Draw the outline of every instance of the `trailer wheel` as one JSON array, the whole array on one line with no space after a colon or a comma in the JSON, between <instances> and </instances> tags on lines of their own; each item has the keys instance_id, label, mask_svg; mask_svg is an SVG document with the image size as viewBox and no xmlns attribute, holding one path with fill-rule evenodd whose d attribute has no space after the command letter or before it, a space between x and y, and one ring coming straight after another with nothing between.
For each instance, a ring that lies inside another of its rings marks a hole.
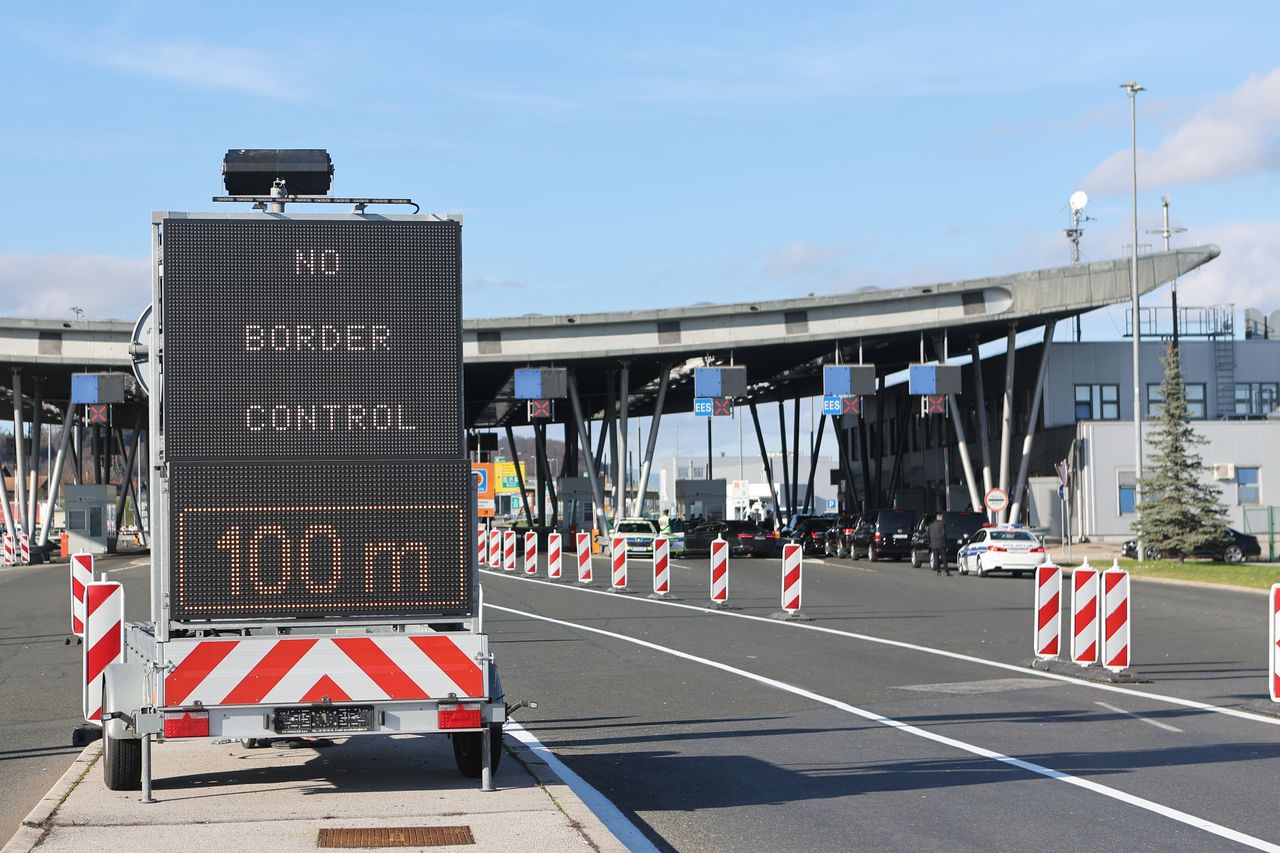
<instances>
[{"instance_id":1,"label":"trailer wheel","mask_svg":"<svg viewBox=\"0 0 1280 853\"><path fill-rule=\"evenodd\" d=\"M142 754L142 743L141 739L115 738L104 732L104 753L103 758L104 778L107 788L114 791L132 791L141 790Z\"/></svg>"},{"instance_id":2,"label":"trailer wheel","mask_svg":"<svg viewBox=\"0 0 1280 853\"><path fill-rule=\"evenodd\" d=\"M451 735L455 759L459 770L464 777L476 779L482 776L482 732L460 732ZM496 772L502 755L502 723L492 723L489 728L490 734L490 756L491 770Z\"/></svg>"}]
</instances>

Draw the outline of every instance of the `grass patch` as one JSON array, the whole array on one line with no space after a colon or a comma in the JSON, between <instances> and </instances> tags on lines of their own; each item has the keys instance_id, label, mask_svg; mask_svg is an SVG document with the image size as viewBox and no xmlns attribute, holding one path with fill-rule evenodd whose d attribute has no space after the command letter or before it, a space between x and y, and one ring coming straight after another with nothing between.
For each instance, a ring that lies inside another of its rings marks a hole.
<instances>
[{"instance_id":1,"label":"grass patch","mask_svg":"<svg viewBox=\"0 0 1280 853\"><path fill-rule=\"evenodd\" d=\"M1220 584L1248 588L1269 589L1274 583L1280 583L1280 566L1245 563L1241 564L1232 564L1193 560L1182 563L1175 560L1164 560L1140 562L1128 559L1120 559L1120 566L1135 576L1164 578ZM1109 563L1100 563L1095 567L1101 569L1109 568Z\"/></svg>"}]
</instances>

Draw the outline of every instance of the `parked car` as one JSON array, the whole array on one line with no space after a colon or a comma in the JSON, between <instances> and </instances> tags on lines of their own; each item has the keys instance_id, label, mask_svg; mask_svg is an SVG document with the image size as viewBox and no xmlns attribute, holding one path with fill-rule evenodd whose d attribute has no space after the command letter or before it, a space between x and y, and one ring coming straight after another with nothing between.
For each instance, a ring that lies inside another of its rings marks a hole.
<instances>
[{"instance_id":1,"label":"parked car","mask_svg":"<svg viewBox=\"0 0 1280 853\"><path fill-rule=\"evenodd\" d=\"M942 513L946 539L944 558L948 564L956 562L959 549L972 534L983 527L988 520L983 513L968 511L946 511ZM938 513L925 513L918 522L911 536L911 565L916 568L930 563L929 527Z\"/></svg>"},{"instance_id":2,"label":"parked car","mask_svg":"<svg viewBox=\"0 0 1280 853\"><path fill-rule=\"evenodd\" d=\"M1019 526L1006 525L980 529L971 535L959 550L957 563L960 574L967 574L972 571L982 578L996 571L1006 571L1013 575L1020 577L1047 561L1046 550L1038 538L1029 531Z\"/></svg>"},{"instance_id":3,"label":"parked car","mask_svg":"<svg viewBox=\"0 0 1280 853\"><path fill-rule=\"evenodd\" d=\"M824 538L824 552L826 556L848 557L851 552L852 538L858 519L857 515L846 513L839 513L826 531Z\"/></svg>"},{"instance_id":4,"label":"parked car","mask_svg":"<svg viewBox=\"0 0 1280 853\"><path fill-rule=\"evenodd\" d=\"M617 521L614 528L614 536L626 536L626 547L628 556L635 555L648 556L653 554L653 541L658 533L657 525L652 520L641 518L625 518Z\"/></svg>"},{"instance_id":5,"label":"parked car","mask_svg":"<svg viewBox=\"0 0 1280 853\"><path fill-rule=\"evenodd\" d=\"M764 555L768 548L766 533L757 528L754 521L746 520L723 520L706 522L685 533L684 552L686 556L709 556L712 541L718 538L722 538L729 543L729 552L731 556L749 556Z\"/></svg>"},{"instance_id":6,"label":"parked car","mask_svg":"<svg viewBox=\"0 0 1280 853\"><path fill-rule=\"evenodd\" d=\"M1228 527L1222 538L1212 545L1197 550L1190 556L1230 563L1240 563L1252 558L1261 557L1260 543L1257 537ZM1137 558L1137 540L1127 540L1122 547L1122 555L1131 558ZM1161 559L1159 548L1148 547L1148 559Z\"/></svg>"},{"instance_id":7,"label":"parked car","mask_svg":"<svg viewBox=\"0 0 1280 853\"><path fill-rule=\"evenodd\" d=\"M784 531L781 538L784 542L801 545L803 554L808 556L825 554L826 533L836 520L835 515L825 516L803 516L795 519L793 525L788 531Z\"/></svg>"},{"instance_id":8,"label":"parked car","mask_svg":"<svg viewBox=\"0 0 1280 853\"><path fill-rule=\"evenodd\" d=\"M671 517L669 524L669 552L671 556L683 556L685 552L685 535L687 531L687 524L683 518Z\"/></svg>"},{"instance_id":9,"label":"parked car","mask_svg":"<svg viewBox=\"0 0 1280 853\"><path fill-rule=\"evenodd\" d=\"M910 556L912 532L919 520L919 513L913 510L897 509L882 509L863 514L852 535L850 550L855 560L861 554L871 561L888 558L900 560Z\"/></svg>"}]
</instances>

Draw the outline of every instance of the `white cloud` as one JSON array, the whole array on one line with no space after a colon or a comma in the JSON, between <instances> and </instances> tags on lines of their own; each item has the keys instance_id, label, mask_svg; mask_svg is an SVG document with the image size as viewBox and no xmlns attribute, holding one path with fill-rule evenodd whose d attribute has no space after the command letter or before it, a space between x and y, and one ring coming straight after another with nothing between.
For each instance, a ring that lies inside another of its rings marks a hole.
<instances>
[{"instance_id":1,"label":"white cloud","mask_svg":"<svg viewBox=\"0 0 1280 853\"><path fill-rule=\"evenodd\" d=\"M1239 309L1255 307L1267 313L1280 308L1280 221L1241 221L1206 227L1202 232L1223 249L1221 255L1179 282L1179 302L1186 305L1234 304Z\"/></svg>"},{"instance_id":2,"label":"white cloud","mask_svg":"<svg viewBox=\"0 0 1280 853\"><path fill-rule=\"evenodd\" d=\"M1138 151L1138 170L1140 186L1166 187L1276 171L1280 170L1280 68L1267 74L1251 76L1234 92L1206 104L1165 138L1155 151ZM1089 190L1101 193L1120 193L1129 191L1132 179L1132 154L1129 148L1109 155L1086 179L1084 184Z\"/></svg>"},{"instance_id":3,"label":"white cloud","mask_svg":"<svg viewBox=\"0 0 1280 853\"><path fill-rule=\"evenodd\" d=\"M149 261L112 256L79 254L0 254L0 295L8 317L74 320L73 307L80 308L86 320L134 320L150 301Z\"/></svg>"}]
</instances>

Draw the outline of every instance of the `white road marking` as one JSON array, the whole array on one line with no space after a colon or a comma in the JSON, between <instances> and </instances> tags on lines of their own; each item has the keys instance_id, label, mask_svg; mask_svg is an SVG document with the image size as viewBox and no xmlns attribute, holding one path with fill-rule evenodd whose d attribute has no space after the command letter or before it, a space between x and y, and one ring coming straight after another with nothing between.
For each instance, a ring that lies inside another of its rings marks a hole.
<instances>
[{"instance_id":1,"label":"white road marking","mask_svg":"<svg viewBox=\"0 0 1280 853\"><path fill-rule=\"evenodd\" d=\"M632 598L627 600L692 610L705 614L750 620L787 628L813 631L967 662L1101 691L1136 697L1274 726L1280 726L1280 718L1263 716L1247 712L1188 699L1146 692L1122 686L1085 680L950 651L802 622L788 622L734 611L714 610L707 607L646 598ZM610 595L607 591L578 586L573 587L542 582L546 586L561 589L570 589L600 595ZM485 571L496 577L513 578L500 572ZM527 582L533 580L514 576L517 581Z\"/></svg>"},{"instance_id":2,"label":"white road marking","mask_svg":"<svg viewBox=\"0 0 1280 853\"><path fill-rule=\"evenodd\" d=\"M1060 771L929 731L784 682L744 670L734 666L658 644L605 630L492 604L485 603L486 608L619 640L723 671L848 713L911 735L1068 784L1150 812L1255 849L1280 853L1280 846L1196 816L1132 794Z\"/></svg>"},{"instance_id":3,"label":"white road marking","mask_svg":"<svg viewBox=\"0 0 1280 853\"><path fill-rule=\"evenodd\" d=\"M1163 730L1180 734L1183 730L1174 726L1150 719L1133 712L1128 711L1107 703L1095 700L1095 704L1113 712L1128 716Z\"/></svg>"},{"instance_id":4,"label":"white road marking","mask_svg":"<svg viewBox=\"0 0 1280 853\"><path fill-rule=\"evenodd\" d=\"M933 692L963 695L973 695L1031 689L1042 689L1058 687L1063 685L1034 678L1005 678L973 681L928 684L900 685L896 689L924 692Z\"/></svg>"},{"instance_id":5,"label":"white road marking","mask_svg":"<svg viewBox=\"0 0 1280 853\"><path fill-rule=\"evenodd\" d=\"M617 838L631 851L650 852L657 853L657 848L643 834L615 805L596 789L563 763L558 756L539 741L535 735L510 718L504 725L503 731L527 746L552 769Z\"/></svg>"}]
</instances>

